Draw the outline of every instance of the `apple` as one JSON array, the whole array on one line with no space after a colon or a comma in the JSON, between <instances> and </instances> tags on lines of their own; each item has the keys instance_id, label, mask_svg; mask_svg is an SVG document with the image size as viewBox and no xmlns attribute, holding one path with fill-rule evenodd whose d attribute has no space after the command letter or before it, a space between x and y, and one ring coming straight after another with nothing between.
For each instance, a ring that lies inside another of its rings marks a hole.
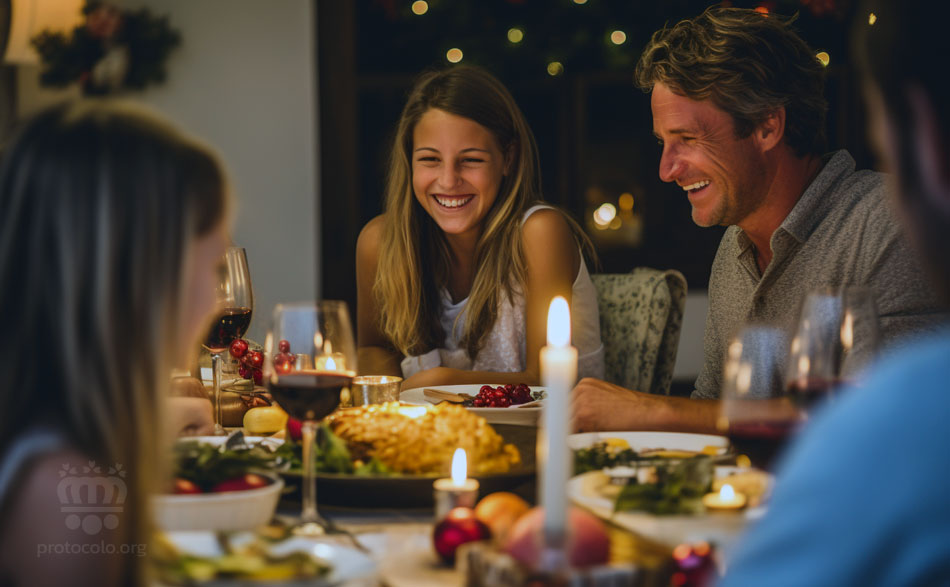
<instances>
[{"instance_id":1,"label":"apple","mask_svg":"<svg viewBox=\"0 0 950 587\"><path fill-rule=\"evenodd\" d=\"M200 487L189 479L178 477L173 480L173 494L198 494L203 493Z\"/></svg>"},{"instance_id":2,"label":"apple","mask_svg":"<svg viewBox=\"0 0 950 587\"><path fill-rule=\"evenodd\" d=\"M569 511L568 520L568 558L572 567L584 567L607 563L609 552L609 538L601 521L587 511L572 507ZM521 563L530 568L536 568L540 560L541 552L540 538L544 519L544 510L540 506L532 509L518 520L512 528L504 545L504 550Z\"/></svg>"},{"instance_id":3,"label":"apple","mask_svg":"<svg viewBox=\"0 0 950 587\"><path fill-rule=\"evenodd\" d=\"M253 473L248 473L241 476L221 482L214 486L211 491L216 493L257 489L269 485L272 481L264 476Z\"/></svg>"}]
</instances>

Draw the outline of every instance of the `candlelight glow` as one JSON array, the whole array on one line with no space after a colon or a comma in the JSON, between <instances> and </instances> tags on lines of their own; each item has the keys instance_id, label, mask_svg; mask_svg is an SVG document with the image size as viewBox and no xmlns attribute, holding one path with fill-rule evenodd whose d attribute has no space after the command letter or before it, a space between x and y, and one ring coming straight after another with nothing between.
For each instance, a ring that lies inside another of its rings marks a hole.
<instances>
[{"instance_id":1,"label":"candlelight glow","mask_svg":"<svg viewBox=\"0 0 950 587\"><path fill-rule=\"evenodd\" d=\"M733 487L729 484L724 484L720 490L719 497L722 501L726 502L734 500L736 495Z\"/></svg>"},{"instance_id":2,"label":"candlelight glow","mask_svg":"<svg viewBox=\"0 0 950 587\"><path fill-rule=\"evenodd\" d=\"M400 406L398 409L399 413L409 418L414 419L421 417L427 413L428 409L426 406Z\"/></svg>"},{"instance_id":3,"label":"candlelight glow","mask_svg":"<svg viewBox=\"0 0 950 587\"><path fill-rule=\"evenodd\" d=\"M335 362L332 357L327 357L325 365L325 369L329 371L333 371L337 370L337 366Z\"/></svg>"},{"instance_id":4,"label":"candlelight glow","mask_svg":"<svg viewBox=\"0 0 950 587\"><path fill-rule=\"evenodd\" d=\"M877 22L877 18L876 14L872 12L872 13L869 14L868 23L869 25L873 25Z\"/></svg>"},{"instance_id":5,"label":"candlelight glow","mask_svg":"<svg viewBox=\"0 0 950 587\"><path fill-rule=\"evenodd\" d=\"M844 318L840 331L840 335L843 348L846 352L851 350L853 346L854 332L853 334L854 326L854 315L849 311L847 311Z\"/></svg>"},{"instance_id":6,"label":"candlelight glow","mask_svg":"<svg viewBox=\"0 0 950 587\"><path fill-rule=\"evenodd\" d=\"M452 476L453 485L460 486L464 485L467 478L467 459L465 450L459 447L455 452L453 457L451 478Z\"/></svg>"},{"instance_id":7,"label":"candlelight glow","mask_svg":"<svg viewBox=\"0 0 950 587\"><path fill-rule=\"evenodd\" d=\"M566 299L561 296L556 296L550 304L547 325L547 342L548 346L557 347L565 347L569 345L571 336L570 327L570 311Z\"/></svg>"}]
</instances>

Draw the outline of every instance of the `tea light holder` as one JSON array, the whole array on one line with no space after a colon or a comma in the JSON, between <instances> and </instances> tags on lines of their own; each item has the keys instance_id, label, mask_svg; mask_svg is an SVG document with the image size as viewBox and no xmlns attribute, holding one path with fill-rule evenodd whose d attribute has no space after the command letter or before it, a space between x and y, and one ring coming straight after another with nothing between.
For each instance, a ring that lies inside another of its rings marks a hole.
<instances>
[{"instance_id":1,"label":"tea light holder","mask_svg":"<svg viewBox=\"0 0 950 587\"><path fill-rule=\"evenodd\" d=\"M454 452L452 467L452 478L442 478L435 481L433 486L434 490L435 518L437 522L444 519L450 511L458 507L469 508L474 508L478 496L479 484L477 480L467 478L467 460L465 450L460 448Z\"/></svg>"},{"instance_id":2,"label":"tea light holder","mask_svg":"<svg viewBox=\"0 0 950 587\"><path fill-rule=\"evenodd\" d=\"M724 484L718 493L710 493L703 496L702 503L707 509L717 511L737 511L742 509L747 504L747 499L744 494L735 492L733 487L729 484Z\"/></svg>"}]
</instances>

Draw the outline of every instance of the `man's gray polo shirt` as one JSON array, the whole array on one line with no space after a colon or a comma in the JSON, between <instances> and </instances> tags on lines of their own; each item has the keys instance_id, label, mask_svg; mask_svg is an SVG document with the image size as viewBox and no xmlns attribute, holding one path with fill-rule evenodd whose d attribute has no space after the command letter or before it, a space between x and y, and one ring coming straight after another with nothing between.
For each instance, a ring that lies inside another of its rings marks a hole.
<instances>
[{"instance_id":1,"label":"man's gray polo shirt","mask_svg":"<svg viewBox=\"0 0 950 587\"><path fill-rule=\"evenodd\" d=\"M880 317L882 347L907 336L936 330L944 316L937 311L939 304L886 199L885 175L870 171L855 171L855 162L845 150L826 156L824 166L771 238L773 258L763 275L758 269L751 240L736 226L730 226L725 232L712 267L709 288L709 305L704 338L704 365L696 383L693 398L718 398L720 391L723 362L730 339L746 323L767 323L782 327L791 336L796 328L801 301L808 292L824 286L861 285L872 288ZM782 355L777 364L784 371L787 357ZM767 395L766 390L759 390L758 395Z\"/></svg>"}]
</instances>

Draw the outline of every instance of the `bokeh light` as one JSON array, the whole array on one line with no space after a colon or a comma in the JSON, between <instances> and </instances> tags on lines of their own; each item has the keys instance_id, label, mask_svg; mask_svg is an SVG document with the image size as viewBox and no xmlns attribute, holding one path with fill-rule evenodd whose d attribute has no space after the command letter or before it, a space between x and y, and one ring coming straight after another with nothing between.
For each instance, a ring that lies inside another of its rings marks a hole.
<instances>
[{"instance_id":1,"label":"bokeh light","mask_svg":"<svg viewBox=\"0 0 950 587\"><path fill-rule=\"evenodd\" d=\"M424 0L417 0L411 4L411 8L412 12L417 15L423 15L428 11L429 7L428 3Z\"/></svg>"},{"instance_id":2,"label":"bokeh light","mask_svg":"<svg viewBox=\"0 0 950 587\"><path fill-rule=\"evenodd\" d=\"M450 48L446 53L446 58L449 62L454 63L459 63L463 58L463 53L460 49L456 48Z\"/></svg>"},{"instance_id":3,"label":"bokeh light","mask_svg":"<svg viewBox=\"0 0 950 587\"><path fill-rule=\"evenodd\" d=\"M510 42L514 44L520 43L524 37L524 33L522 29L515 27L509 29L507 33L507 37Z\"/></svg>"},{"instance_id":4,"label":"bokeh light","mask_svg":"<svg viewBox=\"0 0 950 587\"><path fill-rule=\"evenodd\" d=\"M556 76L561 75L564 71L564 67L559 61L553 61L547 64L547 73L552 76Z\"/></svg>"},{"instance_id":5,"label":"bokeh light","mask_svg":"<svg viewBox=\"0 0 950 587\"><path fill-rule=\"evenodd\" d=\"M624 43L627 39L626 33L621 30L614 30L610 35L610 39L612 43L616 45L620 45Z\"/></svg>"},{"instance_id":6,"label":"bokeh light","mask_svg":"<svg viewBox=\"0 0 950 587\"><path fill-rule=\"evenodd\" d=\"M624 211L631 211L634 206L634 196L630 193L624 193L620 195L618 200L619 208Z\"/></svg>"},{"instance_id":7,"label":"bokeh light","mask_svg":"<svg viewBox=\"0 0 950 587\"><path fill-rule=\"evenodd\" d=\"M816 57L823 66L827 67L830 63L830 55L824 51L816 53Z\"/></svg>"}]
</instances>

